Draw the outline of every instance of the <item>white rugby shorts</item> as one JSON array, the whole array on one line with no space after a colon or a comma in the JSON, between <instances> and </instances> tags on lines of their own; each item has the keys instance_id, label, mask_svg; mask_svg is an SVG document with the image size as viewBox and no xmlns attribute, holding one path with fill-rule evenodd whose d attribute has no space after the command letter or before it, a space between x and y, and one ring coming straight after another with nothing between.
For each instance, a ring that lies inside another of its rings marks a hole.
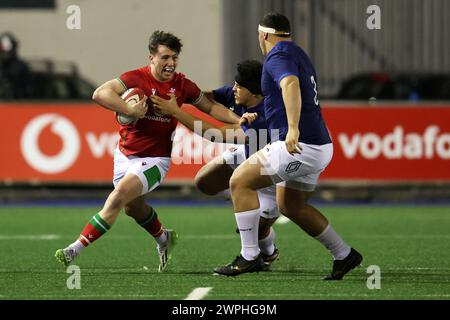
<instances>
[{"instance_id":1,"label":"white rugby shorts","mask_svg":"<svg viewBox=\"0 0 450 320\"><path fill-rule=\"evenodd\" d=\"M301 153L296 153L292 155L287 151L285 141L277 141L266 146L258 152L258 157L263 166L263 173L271 176L273 182L279 186L285 187L302 191L314 191L321 173L331 161L333 154L333 143L322 145L315 145L299 143L302 149Z\"/></svg>"},{"instance_id":2,"label":"white rugby shorts","mask_svg":"<svg viewBox=\"0 0 450 320\"><path fill-rule=\"evenodd\" d=\"M114 172L113 183L115 188L119 182L126 174L131 173L137 176L143 185L141 195L151 192L154 189L161 184L170 166L170 157L144 157L144 158L133 156L126 157L117 147L116 149L114 159Z\"/></svg>"}]
</instances>

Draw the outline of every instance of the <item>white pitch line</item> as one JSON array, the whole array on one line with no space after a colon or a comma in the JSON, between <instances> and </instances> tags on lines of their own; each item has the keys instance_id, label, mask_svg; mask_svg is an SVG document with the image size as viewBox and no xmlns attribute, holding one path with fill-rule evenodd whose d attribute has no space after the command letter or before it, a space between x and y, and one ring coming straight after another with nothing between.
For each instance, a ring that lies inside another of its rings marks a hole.
<instances>
[{"instance_id":1,"label":"white pitch line","mask_svg":"<svg viewBox=\"0 0 450 320\"><path fill-rule=\"evenodd\" d=\"M184 299L187 300L200 300L204 298L209 292L212 288L213 287L198 287L200 288L196 288Z\"/></svg>"},{"instance_id":2,"label":"white pitch line","mask_svg":"<svg viewBox=\"0 0 450 320\"><path fill-rule=\"evenodd\" d=\"M290 220L290 219L282 215L276 220L276 222L274 223L279 224L285 224L291 221Z\"/></svg>"},{"instance_id":3,"label":"white pitch line","mask_svg":"<svg viewBox=\"0 0 450 320\"><path fill-rule=\"evenodd\" d=\"M53 240L61 238L61 236L53 234L43 234L41 235L0 235L0 240Z\"/></svg>"}]
</instances>

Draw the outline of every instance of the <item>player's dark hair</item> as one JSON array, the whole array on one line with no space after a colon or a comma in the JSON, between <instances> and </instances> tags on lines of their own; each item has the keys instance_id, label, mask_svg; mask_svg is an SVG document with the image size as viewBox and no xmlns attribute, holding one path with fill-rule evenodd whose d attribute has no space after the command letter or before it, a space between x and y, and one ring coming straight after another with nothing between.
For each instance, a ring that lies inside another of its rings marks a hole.
<instances>
[{"instance_id":1,"label":"player's dark hair","mask_svg":"<svg viewBox=\"0 0 450 320\"><path fill-rule=\"evenodd\" d=\"M152 54L156 54L158 49L159 44L160 45L164 45L166 46L178 54L181 52L182 44L180 39L171 33L157 30L158 31L154 31L149 40L149 43L148 48L150 53Z\"/></svg>"},{"instance_id":2,"label":"player's dark hair","mask_svg":"<svg viewBox=\"0 0 450 320\"><path fill-rule=\"evenodd\" d=\"M282 37L290 37L291 30L290 23L288 18L282 14L273 12L270 12L265 15L261 20L259 24L262 26L275 29L277 31L283 32L288 34L277 34L277 36Z\"/></svg>"},{"instance_id":3,"label":"player's dark hair","mask_svg":"<svg viewBox=\"0 0 450 320\"><path fill-rule=\"evenodd\" d=\"M255 60L247 60L237 64L237 73L235 77L235 81L241 86L247 88L251 93L256 94L262 94L261 87L262 65L259 61Z\"/></svg>"}]
</instances>

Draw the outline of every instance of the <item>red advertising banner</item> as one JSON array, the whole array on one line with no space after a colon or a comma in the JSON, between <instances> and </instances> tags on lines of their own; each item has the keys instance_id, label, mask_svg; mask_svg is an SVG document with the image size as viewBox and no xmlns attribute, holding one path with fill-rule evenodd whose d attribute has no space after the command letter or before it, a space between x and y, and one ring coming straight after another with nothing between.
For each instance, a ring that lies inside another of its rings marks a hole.
<instances>
[{"instance_id":1,"label":"red advertising banner","mask_svg":"<svg viewBox=\"0 0 450 320\"><path fill-rule=\"evenodd\" d=\"M0 141L2 148L2 164L0 168L0 180L8 182L82 182L111 181L113 164L111 160L115 146L118 140L118 126L115 122L113 113L100 107L87 104L83 105L63 104L40 105L36 104L13 104L0 106L0 116L3 120L1 130Z\"/></svg>"},{"instance_id":2,"label":"red advertising banner","mask_svg":"<svg viewBox=\"0 0 450 320\"><path fill-rule=\"evenodd\" d=\"M38 183L42 182L85 183L107 183L112 181L113 173L113 156L118 140L118 125L112 112L93 104L0 104L0 116L3 120L0 133L0 143L2 147L2 164L0 168L0 181L4 183L23 182ZM181 124L174 139L173 156L173 162L165 181L184 182L192 182L196 173L203 164L222 152L224 145L211 143L193 134ZM212 120L197 110L197 115L204 119Z\"/></svg>"},{"instance_id":3,"label":"red advertising banner","mask_svg":"<svg viewBox=\"0 0 450 320\"><path fill-rule=\"evenodd\" d=\"M402 181L435 181L450 182L450 105L422 105L340 106L325 105L323 112L334 141L334 158L322 176L323 181L345 180L354 181L364 180L393 182ZM118 140L117 125L112 112L91 104L0 104L0 116L2 120L0 139L2 150L0 173L0 181L4 183L27 182L102 183L111 181L113 166L112 158ZM225 145L209 142L193 134L180 125L174 140L171 166L165 182L191 182L199 168L225 149ZM201 114L192 107L187 108L197 115Z\"/></svg>"},{"instance_id":4,"label":"red advertising banner","mask_svg":"<svg viewBox=\"0 0 450 320\"><path fill-rule=\"evenodd\" d=\"M405 181L450 181L450 106L410 105L401 106L397 105L367 106L356 107L331 106L324 108L324 117L331 132L334 144L334 155L331 163L321 177L323 181L327 179L348 180Z\"/></svg>"}]
</instances>

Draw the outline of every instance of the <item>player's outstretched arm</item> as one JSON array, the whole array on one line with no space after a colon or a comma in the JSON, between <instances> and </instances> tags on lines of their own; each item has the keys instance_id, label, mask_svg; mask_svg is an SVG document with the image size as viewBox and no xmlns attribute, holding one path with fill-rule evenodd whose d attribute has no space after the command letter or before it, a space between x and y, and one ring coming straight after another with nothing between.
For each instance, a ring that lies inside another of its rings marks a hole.
<instances>
[{"instance_id":1,"label":"player's outstretched arm","mask_svg":"<svg viewBox=\"0 0 450 320\"><path fill-rule=\"evenodd\" d=\"M203 91L204 96L209 99L209 100L213 102L215 101L213 91L209 90L210 91Z\"/></svg>"},{"instance_id":2,"label":"player's outstretched arm","mask_svg":"<svg viewBox=\"0 0 450 320\"><path fill-rule=\"evenodd\" d=\"M208 114L214 118L222 122L230 124L239 124L239 117L232 111L221 104L215 101L210 100L207 96L204 95L201 100L197 103L195 105L198 109Z\"/></svg>"},{"instance_id":3,"label":"player's outstretched arm","mask_svg":"<svg viewBox=\"0 0 450 320\"><path fill-rule=\"evenodd\" d=\"M130 106L119 96L126 90L118 80L114 79L109 81L108 81L97 88L94 92L92 98L95 102L104 107L110 110L121 113L138 118L144 117L147 111L147 107L146 102L147 97L138 102L134 106Z\"/></svg>"},{"instance_id":4,"label":"player's outstretched arm","mask_svg":"<svg viewBox=\"0 0 450 320\"><path fill-rule=\"evenodd\" d=\"M153 103L153 107L159 112L165 115L174 117L181 123L196 134L204 137L206 132L209 130L218 130L221 134L210 135L212 134L207 135L211 141L216 142L239 143L244 143L246 140L246 136L239 124L231 124L218 128L206 121L192 115L183 110L177 105L176 98L173 94L169 94L170 99L166 99L156 96L151 96L150 98ZM231 140L232 141L227 141L227 137Z\"/></svg>"}]
</instances>

